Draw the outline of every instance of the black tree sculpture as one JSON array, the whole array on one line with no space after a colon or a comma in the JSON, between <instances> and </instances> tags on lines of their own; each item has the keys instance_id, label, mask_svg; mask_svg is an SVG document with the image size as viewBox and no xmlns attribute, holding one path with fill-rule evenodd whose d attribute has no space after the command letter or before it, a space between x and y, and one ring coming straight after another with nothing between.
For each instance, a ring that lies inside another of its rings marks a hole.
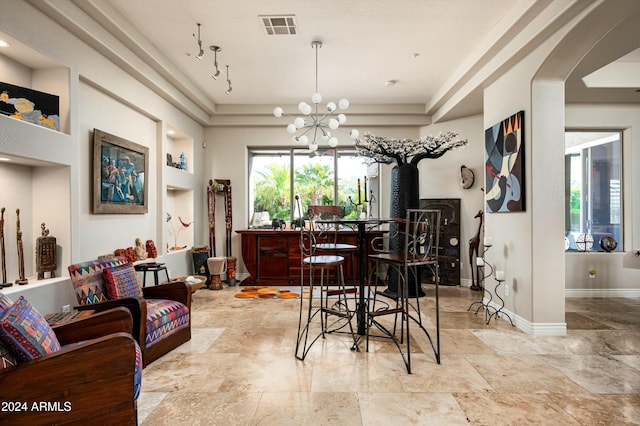
<instances>
[{"instance_id":1,"label":"black tree sculpture","mask_svg":"<svg viewBox=\"0 0 640 426\"><path fill-rule=\"evenodd\" d=\"M392 139L365 133L362 139L356 140L355 146L360 156L368 158L370 163L396 164L391 173L390 216L394 218L406 218L406 210L412 208L419 208L419 171L417 165L422 159L436 159L441 157L447 152L453 149L467 144L467 140L459 139L457 132L449 132L435 136L425 136L416 140L406 139ZM397 297L397 286L398 278L397 274L389 273L386 293L392 297ZM390 240L390 250L402 250L403 238L399 236ZM415 288L409 288L409 295L414 296L424 296L422 290L418 284ZM397 234L398 224L391 224L391 235Z\"/></svg>"}]
</instances>

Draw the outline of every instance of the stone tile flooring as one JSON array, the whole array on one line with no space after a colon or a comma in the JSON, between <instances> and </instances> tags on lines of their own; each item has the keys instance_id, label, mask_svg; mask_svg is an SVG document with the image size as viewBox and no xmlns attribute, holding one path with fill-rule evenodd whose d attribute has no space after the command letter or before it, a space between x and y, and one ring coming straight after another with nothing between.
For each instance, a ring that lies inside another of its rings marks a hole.
<instances>
[{"instance_id":1,"label":"stone tile flooring","mask_svg":"<svg viewBox=\"0 0 640 426\"><path fill-rule=\"evenodd\" d=\"M368 351L350 352L348 336L331 335L316 342L304 362L297 360L294 355L300 301L296 299L234 299L239 287L226 287L221 291L200 290L194 294L192 313L193 339L144 369L142 393L138 402L139 424L144 425L393 425L413 424L428 425L640 425L640 298L571 298L566 301L568 336L531 336L523 333L502 319L485 325L483 311L476 315L466 310L480 295L462 287L441 287L441 364L437 365L426 337L414 335L412 350L412 374L408 374L394 345L387 341L375 340ZM432 298L429 293L422 301L423 314L431 330Z\"/></svg>"}]
</instances>

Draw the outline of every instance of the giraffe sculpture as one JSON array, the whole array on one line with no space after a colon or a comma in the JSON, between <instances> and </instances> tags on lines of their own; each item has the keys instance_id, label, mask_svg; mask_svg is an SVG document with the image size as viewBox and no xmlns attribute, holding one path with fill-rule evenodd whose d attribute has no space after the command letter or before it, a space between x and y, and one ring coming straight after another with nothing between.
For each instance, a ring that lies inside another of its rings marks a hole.
<instances>
[{"instance_id":1,"label":"giraffe sculpture","mask_svg":"<svg viewBox=\"0 0 640 426\"><path fill-rule=\"evenodd\" d=\"M477 269L476 264L474 260L474 256L477 258L479 252L480 240L480 236L482 228L483 220L483 216L484 212L481 210L473 217L480 219L476 235L472 237L469 241L469 263L471 268L472 278L472 284L470 288L477 291L482 290L480 283L479 272Z\"/></svg>"}]
</instances>

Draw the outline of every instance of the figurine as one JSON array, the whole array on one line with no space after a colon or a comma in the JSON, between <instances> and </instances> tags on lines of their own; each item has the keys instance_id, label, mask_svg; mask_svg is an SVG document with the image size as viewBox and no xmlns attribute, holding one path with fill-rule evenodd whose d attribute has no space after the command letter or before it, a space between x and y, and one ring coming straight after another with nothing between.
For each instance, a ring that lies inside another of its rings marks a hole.
<instances>
[{"instance_id":1,"label":"figurine","mask_svg":"<svg viewBox=\"0 0 640 426\"><path fill-rule=\"evenodd\" d=\"M135 252L137 260L146 260L148 257L148 253L144 246L143 246L142 242L140 238L136 238L135 243L136 243Z\"/></svg>"},{"instance_id":2,"label":"figurine","mask_svg":"<svg viewBox=\"0 0 640 426\"><path fill-rule=\"evenodd\" d=\"M158 254L157 255L157 250L153 241L154 240L147 240L146 243L146 248L148 256L148 258L156 258Z\"/></svg>"},{"instance_id":3,"label":"figurine","mask_svg":"<svg viewBox=\"0 0 640 426\"><path fill-rule=\"evenodd\" d=\"M7 282L6 263L6 256L4 234L4 217L5 207L2 207L0 211L0 251L2 271L2 282L0 282L0 288L8 287L14 284Z\"/></svg>"},{"instance_id":4,"label":"figurine","mask_svg":"<svg viewBox=\"0 0 640 426\"><path fill-rule=\"evenodd\" d=\"M16 284L23 285L28 284L28 281L25 276L24 257L24 250L22 238L22 233L20 225L20 216L19 218L20 209L16 209L17 219L16 218L17 238L18 264L19 268L19 278L15 282Z\"/></svg>"},{"instance_id":5,"label":"figurine","mask_svg":"<svg viewBox=\"0 0 640 426\"><path fill-rule=\"evenodd\" d=\"M36 269L38 274L37 277L38 280L44 279L45 272L50 272L50 276L51 278L55 277L55 272L57 268L57 249L56 238L52 236L49 236L49 231L46 227L45 223L41 223L42 236L37 238L36 247Z\"/></svg>"}]
</instances>

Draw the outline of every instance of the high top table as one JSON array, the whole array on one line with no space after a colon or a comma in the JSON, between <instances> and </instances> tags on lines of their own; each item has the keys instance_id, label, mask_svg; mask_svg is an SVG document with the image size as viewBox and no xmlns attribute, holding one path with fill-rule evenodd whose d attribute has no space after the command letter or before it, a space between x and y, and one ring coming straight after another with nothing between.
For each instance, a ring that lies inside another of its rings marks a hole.
<instances>
[{"instance_id":1,"label":"high top table","mask_svg":"<svg viewBox=\"0 0 640 426\"><path fill-rule=\"evenodd\" d=\"M407 219L393 218L377 218L355 219L337 219L320 219L315 221L316 224L338 224L352 229L357 228L357 236L359 256L359 299L356 307L357 327L357 331L358 335L362 336L366 335L366 314L367 310L365 302L365 296L368 259L369 248L368 245L368 233L375 228L383 224L398 223L403 223Z\"/></svg>"}]
</instances>

